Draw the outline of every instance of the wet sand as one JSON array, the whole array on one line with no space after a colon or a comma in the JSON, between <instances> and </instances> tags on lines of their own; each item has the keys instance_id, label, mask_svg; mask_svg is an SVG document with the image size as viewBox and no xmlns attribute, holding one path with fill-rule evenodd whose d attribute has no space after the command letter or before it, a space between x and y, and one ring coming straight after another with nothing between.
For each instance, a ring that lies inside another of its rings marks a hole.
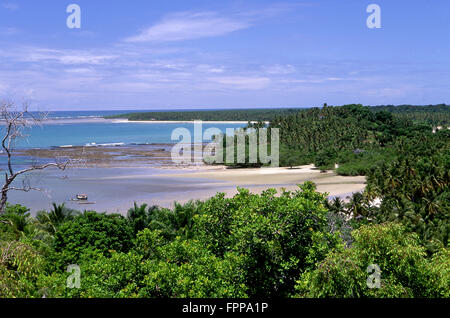
<instances>
[{"instance_id":1,"label":"wet sand","mask_svg":"<svg viewBox=\"0 0 450 318\"><path fill-rule=\"evenodd\" d=\"M199 168L198 171L181 174L177 174L175 170L169 175L162 174L160 177L168 176L188 180L191 178L214 181L212 189L205 190L201 192L193 193L176 198L180 202L186 202L192 199L205 199L215 194L219 188L227 197L234 196L237 192L237 187L247 188L254 193L260 193L268 188L274 188L279 191L283 189L293 191L298 189L298 185L308 181L313 181L317 186L317 190L322 193L326 193L332 197L338 196L345 197L355 192L363 191L365 187L365 176L360 176L350 177L337 175L333 171L321 172L312 165L292 168L267 168L245 169L227 169L224 167L210 167L206 169ZM160 203L167 203L167 198L162 198Z\"/></svg>"},{"instance_id":2,"label":"wet sand","mask_svg":"<svg viewBox=\"0 0 450 318\"><path fill-rule=\"evenodd\" d=\"M268 188L292 190L298 189L297 185L309 180L316 183L320 192L327 193L331 196L346 196L364 189L365 177L348 177L338 176L333 172L322 173L311 166L304 166L297 169L281 168L235 169L229 169L219 166L188 167L144 168L125 167L119 168L76 168L63 171L52 169L33 174L30 179L33 185L44 191L24 193L20 192L10 193L10 203L19 203L31 208L32 214L43 209L50 209L53 202L60 204L65 203L68 207L79 210L95 210L101 212L125 214L134 203L172 207L175 201L185 203L191 200L202 200L213 196L218 192L224 192L228 198L237 193L237 187L244 187L255 193L259 193ZM71 200L77 194L88 194L90 200L85 204Z\"/></svg>"},{"instance_id":3,"label":"wet sand","mask_svg":"<svg viewBox=\"0 0 450 318\"><path fill-rule=\"evenodd\" d=\"M171 152L172 144L151 144L147 145L132 145L110 146L74 146L18 150L17 155L31 158L42 159L49 159L56 160L59 158L69 158L75 162L78 167L122 167L126 166L131 167L156 167L173 166L171 158Z\"/></svg>"},{"instance_id":4,"label":"wet sand","mask_svg":"<svg viewBox=\"0 0 450 318\"><path fill-rule=\"evenodd\" d=\"M155 144L113 147L78 147L43 149L30 149L22 151L21 155L30 158L55 160L57 158L80 158L83 162L63 171L53 169L32 173L29 178L31 186L43 189L39 192L11 192L10 202L22 204L30 208L33 214L42 209L50 209L53 202L58 204L65 203L68 207L79 210L89 209L104 212L125 214L134 203L172 207L174 202L185 203L191 200L203 200L213 196L218 192L223 192L229 197L237 194L237 187L244 187L255 193L260 193L268 188L292 190L298 189L297 185L309 181L315 182L319 191L332 197L339 196L344 198L352 193L362 191L365 186L365 177L346 177L336 175L333 171L321 172L312 165L289 168L274 168L268 167L248 169L228 169L224 166L194 165L175 165L170 158L171 144ZM87 194L89 198L88 204L71 200L78 194ZM21 179L18 178L16 186L20 186Z\"/></svg>"}]
</instances>

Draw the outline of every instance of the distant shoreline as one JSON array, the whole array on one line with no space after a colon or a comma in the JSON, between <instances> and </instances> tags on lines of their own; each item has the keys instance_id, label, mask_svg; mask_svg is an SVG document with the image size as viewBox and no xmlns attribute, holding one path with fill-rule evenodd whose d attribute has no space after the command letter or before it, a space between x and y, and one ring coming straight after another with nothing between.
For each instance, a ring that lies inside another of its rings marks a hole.
<instances>
[{"instance_id":1,"label":"distant shoreline","mask_svg":"<svg viewBox=\"0 0 450 318\"><path fill-rule=\"evenodd\" d=\"M56 118L58 119L49 118L42 122L42 124L64 124L87 123L123 123L134 123L167 124L192 124L196 121L192 120L182 120L178 121L164 120L138 120L118 119L114 119L99 117L93 118ZM202 120L203 123L212 124L247 124L249 121L208 121ZM257 121L251 121L253 123Z\"/></svg>"},{"instance_id":2,"label":"distant shoreline","mask_svg":"<svg viewBox=\"0 0 450 318\"><path fill-rule=\"evenodd\" d=\"M211 121L199 120L181 121L159 120L136 120L118 119L114 120L113 118L112 122L119 123L145 123L166 124L186 124L193 123L196 121L201 121L202 123L217 124L245 124L249 122L247 121ZM253 123L256 121L250 121Z\"/></svg>"}]
</instances>

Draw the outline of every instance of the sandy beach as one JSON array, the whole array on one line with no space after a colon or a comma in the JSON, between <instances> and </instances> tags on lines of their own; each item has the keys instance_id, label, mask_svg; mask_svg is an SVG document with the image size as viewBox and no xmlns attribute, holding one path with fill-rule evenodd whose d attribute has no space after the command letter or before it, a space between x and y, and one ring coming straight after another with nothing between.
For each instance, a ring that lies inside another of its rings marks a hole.
<instances>
[{"instance_id":1,"label":"sandy beach","mask_svg":"<svg viewBox=\"0 0 450 318\"><path fill-rule=\"evenodd\" d=\"M172 207L175 201L179 203L185 203L191 200L203 200L213 196L219 192L224 192L228 198L237 193L237 187L247 188L254 193L260 193L269 188L292 190L298 189L297 185L309 181L315 182L319 192L326 193L331 197L338 196L344 198L354 192L362 191L365 186L365 177L350 177L338 176L333 171L321 172L312 166L303 166L292 169L284 168L228 169L222 166L213 166L202 165L198 166L132 167L127 166L117 167L100 167L74 168L67 171L60 171L53 169L36 173L32 178L33 184L45 190L30 192L25 195L19 192L11 193L11 202L20 203L30 208L33 214L42 209L50 209L53 202L60 204L65 202L68 207L80 210L89 209L104 212L126 214L128 209L132 207L134 202L138 204L158 205L164 207ZM77 193L85 193L89 195L89 204L81 205L71 199Z\"/></svg>"},{"instance_id":2,"label":"sandy beach","mask_svg":"<svg viewBox=\"0 0 450 318\"><path fill-rule=\"evenodd\" d=\"M317 186L317 190L322 193L326 193L331 197L339 196L344 198L352 193L363 191L365 187L365 176L359 176L350 177L346 176L339 176L334 171L321 172L312 165L308 165L291 168L278 167L276 168L268 167L252 169L228 169L223 166L216 167L210 166L202 166L192 170L184 171L181 175L176 169L167 174L160 174L159 177L173 177L186 180L193 179L200 180L200 179L212 181L209 185L211 189L203 190L200 192L190 192L189 195L182 195L176 198L178 202L186 202L192 199L204 199L213 195L218 192L225 192L227 197L234 196L237 192L237 187L247 188L254 193L260 193L268 188L274 188L278 190L285 189L291 191L298 189L298 185L308 181L313 181ZM168 203L168 198L161 198L160 204L165 205Z\"/></svg>"},{"instance_id":3,"label":"sandy beach","mask_svg":"<svg viewBox=\"0 0 450 318\"><path fill-rule=\"evenodd\" d=\"M365 187L365 176L351 177L338 176L334 171L323 172L311 165L290 168L284 167L274 167L231 169L224 166L199 164L179 165L172 162L170 154L172 144L152 144L148 145L131 145L96 147L64 147L33 149L26 149L16 152L26 160L48 160L53 161L59 158L70 158L78 160L68 171L42 171L34 175L32 184L45 190L44 192L12 193L11 200L15 203L21 203L31 208L33 212L43 209L49 209L53 202L60 204L64 202L72 208L82 210L86 208L94 210L125 214L134 203L172 207L175 201L185 203L191 200L204 200L221 191L230 197L237 193L237 187L244 187L255 193L260 193L269 188L292 190L298 189L298 185L308 181L316 183L318 192L326 193L331 197L338 196L345 198L355 192L362 191ZM80 205L72 200L75 195L81 193L89 194L89 205Z\"/></svg>"},{"instance_id":4,"label":"sandy beach","mask_svg":"<svg viewBox=\"0 0 450 318\"><path fill-rule=\"evenodd\" d=\"M127 123L154 124L190 124L194 123L194 120L174 121L176 120L135 120L107 118L97 117L92 118L48 118L40 123L43 125L54 124L67 124L90 123L114 123L118 124ZM202 121L202 123L207 124L247 124L249 121ZM4 123L0 121L0 125L4 125ZM255 120L250 122L255 123ZM267 124L270 122L264 122Z\"/></svg>"},{"instance_id":5,"label":"sandy beach","mask_svg":"<svg viewBox=\"0 0 450 318\"><path fill-rule=\"evenodd\" d=\"M137 120L117 119L111 119L110 121L113 123L134 123L155 124L191 124L195 122L194 120L186 121L180 121L158 120ZM246 124L249 122L247 121L204 121L198 120L198 122L201 121L202 123L209 124ZM256 122L252 121L250 122L254 123ZM266 124L268 123L270 122L266 122Z\"/></svg>"}]
</instances>

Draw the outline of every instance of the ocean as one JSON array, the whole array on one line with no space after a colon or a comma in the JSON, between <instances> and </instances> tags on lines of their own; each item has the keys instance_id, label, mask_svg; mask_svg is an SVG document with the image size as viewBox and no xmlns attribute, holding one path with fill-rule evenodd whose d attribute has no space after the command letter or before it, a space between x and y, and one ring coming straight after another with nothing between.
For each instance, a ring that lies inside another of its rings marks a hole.
<instances>
[{"instance_id":1,"label":"ocean","mask_svg":"<svg viewBox=\"0 0 450 318\"><path fill-rule=\"evenodd\" d=\"M20 187L24 179L33 186L43 190L27 192L10 191L8 202L12 204L21 204L29 208L34 216L39 210L50 210L53 202L58 204L65 203L68 207L82 210L86 208L101 211L125 214L127 210L133 206L133 202L156 204L171 202L183 195L215 189L214 184L211 180L204 180L157 177L162 173L171 173L153 168L135 168L131 167L113 168L72 168L66 171L51 169L33 172L25 178L21 177L16 180L14 185ZM40 126L34 126L27 131L27 137L16 144L16 149L35 148L45 148L93 145L126 145L153 144L169 144L179 142L171 139L172 131L177 128L186 128L194 135L194 123L142 123L121 121L103 120L104 116L128 113L129 111L61 111L49 113L50 121ZM224 133L226 128L240 128L246 124L228 123L208 123L203 125L203 131L211 127L218 128ZM15 170L28 166L35 159L24 157L15 157L13 161ZM71 200L78 193L88 193L91 204L84 207ZM6 157L3 153L0 157L0 172L6 168ZM38 159L45 162L45 159Z\"/></svg>"},{"instance_id":2,"label":"ocean","mask_svg":"<svg viewBox=\"0 0 450 318\"><path fill-rule=\"evenodd\" d=\"M67 146L82 146L96 144L142 144L165 143L175 143L179 141L171 139L172 131L177 128L187 128L193 137L193 123L147 123L125 122L118 122L110 120L99 120L105 116L123 114L131 111L123 111L61 111L49 113L49 118L54 119L40 126L34 126L27 131L27 138L19 141L16 146L18 148L43 148ZM235 129L245 126L245 124L227 123L205 123L203 126L203 131L209 128L217 128L224 132L226 128L231 128Z\"/></svg>"}]
</instances>

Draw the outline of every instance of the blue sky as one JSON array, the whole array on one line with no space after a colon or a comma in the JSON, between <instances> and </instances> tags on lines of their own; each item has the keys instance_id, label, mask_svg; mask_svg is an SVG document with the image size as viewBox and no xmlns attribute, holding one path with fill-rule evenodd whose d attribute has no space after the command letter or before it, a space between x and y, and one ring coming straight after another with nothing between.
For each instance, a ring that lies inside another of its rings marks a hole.
<instances>
[{"instance_id":1,"label":"blue sky","mask_svg":"<svg viewBox=\"0 0 450 318\"><path fill-rule=\"evenodd\" d=\"M16 100L28 99L35 108L51 110L224 108L320 106L325 102L331 105L358 103L369 105L390 104L431 104L450 103L450 0L386 0L308 0L304 1L230 0L223 1L175 0L166 1L46 0L0 0L0 97ZM381 7L381 29L370 29L366 26L367 6L373 2ZM74 2L81 7L81 29L68 29L66 7Z\"/></svg>"}]
</instances>

